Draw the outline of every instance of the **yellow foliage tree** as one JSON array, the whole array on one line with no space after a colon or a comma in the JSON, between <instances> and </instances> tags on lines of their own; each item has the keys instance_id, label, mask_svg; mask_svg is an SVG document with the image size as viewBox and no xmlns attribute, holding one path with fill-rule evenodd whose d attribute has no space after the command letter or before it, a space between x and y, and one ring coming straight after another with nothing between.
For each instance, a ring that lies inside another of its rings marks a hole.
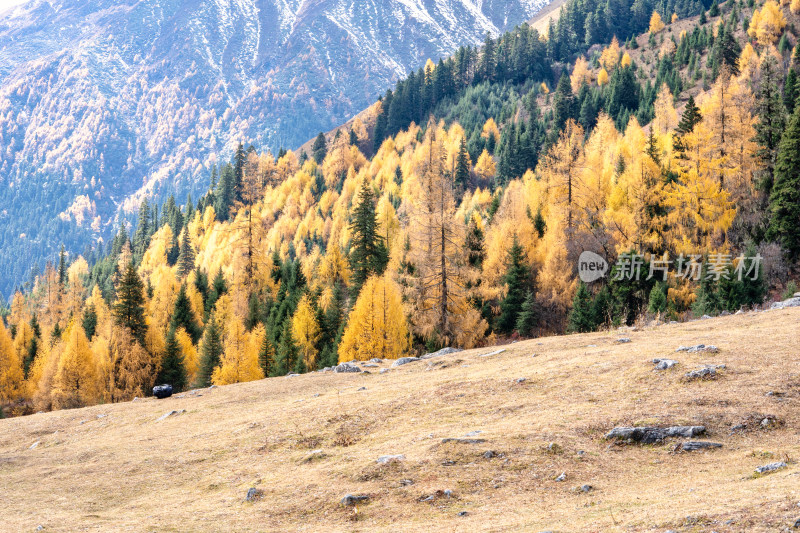
<instances>
[{"instance_id":1,"label":"yellow foliage tree","mask_svg":"<svg viewBox=\"0 0 800 533\"><path fill-rule=\"evenodd\" d=\"M609 81L609 77L608 73L605 68L602 68L599 72L597 77L597 81L598 85L602 87L602 86L606 85Z\"/></svg>"},{"instance_id":2,"label":"yellow foliage tree","mask_svg":"<svg viewBox=\"0 0 800 533\"><path fill-rule=\"evenodd\" d=\"M626 67L630 66L632 64L632 60L630 55L626 52L625 52L622 57L620 64L623 68Z\"/></svg>"},{"instance_id":3,"label":"yellow foliage tree","mask_svg":"<svg viewBox=\"0 0 800 533\"><path fill-rule=\"evenodd\" d=\"M678 17L677 13L673 13L671 17L671 23L673 24L678 21Z\"/></svg>"},{"instance_id":4,"label":"yellow foliage tree","mask_svg":"<svg viewBox=\"0 0 800 533\"><path fill-rule=\"evenodd\" d=\"M787 22L780 5L775 0L768 0L763 6L761 10L754 10L748 30L748 35L757 39L760 44L767 46L774 43L782 34Z\"/></svg>"},{"instance_id":5,"label":"yellow foliage tree","mask_svg":"<svg viewBox=\"0 0 800 533\"><path fill-rule=\"evenodd\" d=\"M220 366L214 369L212 376L212 384L221 385L251 381L265 378L263 372L259 365L258 358L258 352L261 342L252 342L251 335L248 335L241 320L235 317L230 320L227 330L227 334Z\"/></svg>"},{"instance_id":6,"label":"yellow foliage tree","mask_svg":"<svg viewBox=\"0 0 800 533\"><path fill-rule=\"evenodd\" d=\"M479 157L474 169L475 173L483 180L492 180L495 176L497 171L496 168L496 164L494 159L485 148Z\"/></svg>"},{"instance_id":7,"label":"yellow foliage tree","mask_svg":"<svg viewBox=\"0 0 800 533\"><path fill-rule=\"evenodd\" d=\"M649 25L649 31L651 35L656 34L663 30L665 26L663 21L660 15L656 10L652 14Z\"/></svg>"},{"instance_id":8,"label":"yellow foliage tree","mask_svg":"<svg viewBox=\"0 0 800 533\"><path fill-rule=\"evenodd\" d=\"M23 374L22 361L14 347L10 336L4 325L0 321L0 402L14 400L20 394L23 382Z\"/></svg>"},{"instance_id":9,"label":"yellow foliage tree","mask_svg":"<svg viewBox=\"0 0 800 533\"><path fill-rule=\"evenodd\" d=\"M621 49L619 43L615 35L611 43L602 51L599 62L602 67L606 69L612 69L618 64Z\"/></svg>"},{"instance_id":10,"label":"yellow foliage tree","mask_svg":"<svg viewBox=\"0 0 800 533\"><path fill-rule=\"evenodd\" d=\"M100 384L98 380L98 373L94 357L82 327L73 320L64 335L64 345L53 381L52 400L54 409L80 407L93 404L100 399Z\"/></svg>"},{"instance_id":11,"label":"yellow foliage tree","mask_svg":"<svg viewBox=\"0 0 800 533\"><path fill-rule=\"evenodd\" d=\"M410 347L410 340L408 326L405 318L399 289L397 285L388 275L380 276L372 276L365 282L351 315L339 348L339 361L358 360L368 360L372 358L397 358L407 353Z\"/></svg>"},{"instance_id":12,"label":"yellow foliage tree","mask_svg":"<svg viewBox=\"0 0 800 533\"><path fill-rule=\"evenodd\" d=\"M584 57L580 56L576 61L570 78L572 90L577 93L581 86L585 83L591 82L592 76L588 63Z\"/></svg>"},{"instance_id":13,"label":"yellow foliage tree","mask_svg":"<svg viewBox=\"0 0 800 533\"><path fill-rule=\"evenodd\" d=\"M292 320L292 337L302 353L306 369L311 370L316 369L316 361L318 353L317 345L321 334L321 330L316 318L315 312L308 295L304 294L298 305Z\"/></svg>"},{"instance_id":14,"label":"yellow foliage tree","mask_svg":"<svg viewBox=\"0 0 800 533\"><path fill-rule=\"evenodd\" d=\"M490 136L494 138L495 143L499 143L500 139L500 132L494 118L490 117L485 123L482 129L481 137L488 139Z\"/></svg>"}]
</instances>

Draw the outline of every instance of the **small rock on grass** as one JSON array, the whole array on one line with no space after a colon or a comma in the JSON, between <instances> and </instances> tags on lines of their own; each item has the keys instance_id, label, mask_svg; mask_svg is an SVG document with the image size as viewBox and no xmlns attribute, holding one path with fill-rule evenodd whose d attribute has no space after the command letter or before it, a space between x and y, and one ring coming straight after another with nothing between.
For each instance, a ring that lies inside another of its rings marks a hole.
<instances>
[{"instance_id":1,"label":"small rock on grass","mask_svg":"<svg viewBox=\"0 0 800 533\"><path fill-rule=\"evenodd\" d=\"M490 352L478 355L481 357L487 357L491 356L498 355L506 351L505 349L500 349Z\"/></svg>"},{"instance_id":2,"label":"small rock on grass","mask_svg":"<svg viewBox=\"0 0 800 533\"><path fill-rule=\"evenodd\" d=\"M173 410L167 413L166 413L157 419L156 421L161 421L172 416L177 416L184 413L186 411L184 410Z\"/></svg>"},{"instance_id":3,"label":"small rock on grass","mask_svg":"<svg viewBox=\"0 0 800 533\"><path fill-rule=\"evenodd\" d=\"M771 473L788 467L787 463L780 461L781 462L776 462L761 466L760 466L755 469L757 473L762 474Z\"/></svg>"},{"instance_id":4,"label":"small rock on grass","mask_svg":"<svg viewBox=\"0 0 800 533\"><path fill-rule=\"evenodd\" d=\"M368 501L370 499L369 495L356 495L348 494L342 498L341 503L344 506L352 506L364 502Z\"/></svg>"},{"instance_id":5,"label":"small rock on grass","mask_svg":"<svg viewBox=\"0 0 800 533\"><path fill-rule=\"evenodd\" d=\"M392 367L395 367L407 364L413 362L420 361L421 359L417 357L404 357L397 359L392 365Z\"/></svg>"},{"instance_id":6,"label":"small rock on grass","mask_svg":"<svg viewBox=\"0 0 800 533\"><path fill-rule=\"evenodd\" d=\"M263 495L263 490L259 489L253 487L248 490L245 500L248 502L253 502L257 501L261 499Z\"/></svg>"},{"instance_id":7,"label":"small rock on grass","mask_svg":"<svg viewBox=\"0 0 800 533\"><path fill-rule=\"evenodd\" d=\"M655 370L666 370L671 368L680 363L676 360L660 358L657 358L652 361L655 366Z\"/></svg>"},{"instance_id":8,"label":"small rock on grass","mask_svg":"<svg viewBox=\"0 0 800 533\"><path fill-rule=\"evenodd\" d=\"M566 476L564 472L563 471L560 475L555 478L555 481L558 482L562 482L566 480Z\"/></svg>"},{"instance_id":9,"label":"small rock on grass","mask_svg":"<svg viewBox=\"0 0 800 533\"><path fill-rule=\"evenodd\" d=\"M440 442L445 443L450 443L450 442L462 444L478 444L485 443L487 439L477 438L445 438Z\"/></svg>"},{"instance_id":10,"label":"small rock on grass","mask_svg":"<svg viewBox=\"0 0 800 533\"><path fill-rule=\"evenodd\" d=\"M403 454L398 454L396 455L387 455L381 456L375 461L379 464L387 464L393 462L400 462L406 459Z\"/></svg>"},{"instance_id":11,"label":"small rock on grass","mask_svg":"<svg viewBox=\"0 0 800 533\"><path fill-rule=\"evenodd\" d=\"M622 344L631 342L631 339L626 337L621 338L617 339L617 343L621 343Z\"/></svg>"},{"instance_id":12,"label":"small rock on grass","mask_svg":"<svg viewBox=\"0 0 800 533\"><path fill-rule=\"evenodd\" d=\"M689 452L707 449L718 448L722 447L722 444L713 442L701 441L687 441L678 445L677 450Z\"/></svg>"}]
</instances>

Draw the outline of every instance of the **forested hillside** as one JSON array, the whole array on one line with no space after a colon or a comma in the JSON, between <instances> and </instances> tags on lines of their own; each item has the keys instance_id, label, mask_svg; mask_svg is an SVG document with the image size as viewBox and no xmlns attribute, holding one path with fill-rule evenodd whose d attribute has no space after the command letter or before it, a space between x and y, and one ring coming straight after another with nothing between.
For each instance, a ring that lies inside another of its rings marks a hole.
<instances>
[{"instance_id":1,"label":"forested hillside","mask_svg":"<svg viewBox=\"0 0 800 533\"><path fill-rule=\"evenodd\" d=\"M69 262L64 254L41 275L29 291L15 295L0 335L0 398L16 413L130 399L162 381L181 389L323 369L351 359L392 358L447 346L472 347L509 339L635 323L642 318L677 319L730 312L762 303L769 292L790 291L800 252L800 106L795 105L800 52L794 31L800 1L784 4L615 2L570 1L545 36L525 26L413 73L373 106L374 123L353 122L330 141L320 135L309 153L271 153L240 145L232 161L212 169L209 193L180 207L172 197L159 209L143 201L135 228L122 227L107 250ZM611 265L607 277L586 285L578 278L578 259L583 251L592 251Z\"/></svg>"},{"instance_id":2,"label":"forested hillside","mask_svg":"<svg viewBox=\"0 0 800 533\"><path fill-rule=\"evenodd\" d=\"M452 0L417 2L402 0L325 0L29 0L0 14L0 273L0 293L4 297L42 271L46 258L55 255L62 242L73 258L95 244L112 239L120 217L130 221L144 196L161 205L171 193L183 200L187 193L202 194L208 186L208 174L213 164L229 159L242 138L266 149L293 148L316 133L337 126L370 103L391 84L432 57L448 56L461 45L477 45L488 32L495 36L530 18L547 0Z\"/></svg>"}]
</instances>

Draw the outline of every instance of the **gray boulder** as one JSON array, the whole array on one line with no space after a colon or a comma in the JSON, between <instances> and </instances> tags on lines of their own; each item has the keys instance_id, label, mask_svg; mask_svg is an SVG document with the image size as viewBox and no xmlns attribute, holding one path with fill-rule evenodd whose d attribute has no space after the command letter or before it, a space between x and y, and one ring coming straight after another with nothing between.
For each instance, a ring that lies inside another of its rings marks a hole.
<instances>
[{"instance_id":1,"label":"gray boulder","mask_svg":"<svg viewBox=\"0 0 800 533\"><path fill-rule=\"evenodd\" d=\"M249 502L253 502L257 501L261 499L263 495L263 491L254 487L249 489L246 495L245 501Z\"/></svg>"},{"instance_id":2,"label":"gray boulder","mask_svg":"<svg viewBox=\"0 0 800 533\"><path fill-rule=\"evenodd\" d=\"M716 346L712 345L699 344L692 346L681 346L675 350L678 352L697 353L699 352L716 353L720 350Z\"/></svg>"},{"instance_id":3,"label":"gray boulder","mask_svg":"<svg viewBox=\"0 0 800 533\"><path fill-rule=\"evenodd\" d=\"M356 373L361 372L361 369L357 366L351 363L342 363L333 368L335 373Z\"/></svg>"},{"instance_id":4,"label":"gray boulder","mask_svg":"<svg viewBox=\"0 0 800 533\"><path fill-rule=\"evenodd\" d=\"M445 347L435 352L425 354L425 355L421 356L421 359L429 359L446 355L463 351L462 349L449 347Z\"/></svg>"},{"instance_id":5,"label":"gray boulder","mask_svg":"<svg viewBox=\"0 0 800 533\"><path fill-rule=\"evenodd\" d=\"M708 365L702 368L685 373L685 378L689 380L706 379L711 379L715 378L717 374L717 370L725 369L727 365Z\"/></svg>"},{"instance_id":6,"label":"gray boulder","mask_svg":"<svg viewBox=\"0 0 800 533\"><path fill-rule=\"evenodd\" d=\"M680 363L676 360L668 359L657 358L653 360L656 370L666 370L671 368Z\"/></svg>"},{"instance_id":7,"label":"gray boulder","mask_svg":"<svg viewBox=\"0 0 800 533\"><path fill-rule=\"evenodd\" d=\"M687 441L680 444L677 449L684 451L689 452L707 449L718 448L722 447L722 444L718 443L703 441Z\"/></svg>"},{"instance_id":8,"label":"gray boulder","mask_svg":"<svg viewBox=\"0 0 800 533\"><path fill-rule=\"evenodd\" d=\"M800 307L800 298L796 295L793 297L788 299L781 302L776 302L771 305L770 309L774 310L777 309L782 309L796 307Z\"/></svg>"},{"instance_id":9,"label":"gray boulder","mask_svg":"<svg viewBox=\"0 0 800 533\"><path fill-rule=\"evenodd\" d=\"M498 349L488 353L480 354L480 357L487 357L497 355L502 353L506 351L506 349L502 348L504 349Z\"/></svg>"},{"instance_id":10,"label":"gray boulder","mask_svg":"<svg viewBox=\"0 0 800 533\"><path fill-rule=\"evenodd\" d=\"M173 410L167 413L166 413L157 419L156 421L161 421L165 420L165 419L173 416L177 416L184 413L186 411L184 410Z\"/></svg>"},{"instance_id":11,"label":"gray boulder","mask_svg":"<svg viewBox=\"0 0 800 533\"><path fill-rule=\"evenodd\" d=\"M381 456L375 461L379 464L385 464L393 462L400 462L406 459L403 454L398 454L396 455L387 455Z\"/></svg>"},{"instance_id":12,"label":"gray boulder","mask_svg":"<svg viewBox=\"0 0 800 533\"><path fill-rule=\"evenodd\" d=\"M344 506L352 506L367 501L371 498L367 495L356 495L348 494L342 498L341 503Z\"/></svg>"},{"instance_id":13,"label":"gray boulder","mask_svg":"<svg viewBox=\"0 0 800 533\"><path fill-rule=\"evenodd\" d=\"M644 444L651 444L660 442L669 437L678 437L691 438L704 433L706 428L703 426L674 426L665 428L655 427L615 427L606 435L606 439L632 442L636 442Z\"/></svg>"},{"instance_id":14,"label":"gray boulder","mask_svg":"<svg viewBox=\"0 0 800 533\"><path fill-rule=\"evenodd\" d=\"M774 472L782 469L788 467L787 463L781 461L779 462L775 462L765 465L757 467L755 471L760 474L765 474Z\"/></svg>"},{"instance_id":15,"label":"gray boulder","mask_svg":"<svg viewBox=\"0 0 800 533\"><path fill-rule=\"evenodd\" d=\"M487 439L479 438L445 438L440 442L444 443L448 443L453 442L451 443L468 444L476 444L485 443Z\"/></svg>"},{"instance_id":16,"label":"gray boulder","mask_svg":"<svg viewBox=\"0 0 800 533\"><path fill-rule=\"evenodd\" d=\"M619 343L630 343L631 341L631 339L626 337L622 338L618 338L616 342Z\"/></svg>"},{"instance_id":17,"label":"gray boulder","mask_svg":"<svg viewBox=\"0 0 800 533\"><path fill-rule=\"evenodd\" d=\"M392 365L392 367L395 367L407 364L413 362L419 361L422 360L418 357L404 357L397 359Z\"/></svg>"}]
</instances>

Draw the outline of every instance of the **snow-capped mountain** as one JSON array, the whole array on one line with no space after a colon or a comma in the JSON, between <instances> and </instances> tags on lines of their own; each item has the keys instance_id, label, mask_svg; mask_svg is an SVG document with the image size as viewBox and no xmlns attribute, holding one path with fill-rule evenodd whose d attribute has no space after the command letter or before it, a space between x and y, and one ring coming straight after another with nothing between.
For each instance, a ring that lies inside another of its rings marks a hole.
<instances>
[{"instance_id":1,"label":"snow-capped mountain","mask_svg":"<svg viewBox=\"0 0 800 533\"><path fill-rule=\"evenodd\" d=\"M219 155L227 157L241 138L263 149L294 148L313 135L344 122L411 69L453 52L459 45L480 43L487 32L495 34L529 19L548 0L33 0L0 14L0 292L6 294L38 261L51 256L62 241L75 253L98 237L108 238L118 209L132 209L143 194L197 193L207 188L209 169Z\"/></svg>"}]
</instances>

